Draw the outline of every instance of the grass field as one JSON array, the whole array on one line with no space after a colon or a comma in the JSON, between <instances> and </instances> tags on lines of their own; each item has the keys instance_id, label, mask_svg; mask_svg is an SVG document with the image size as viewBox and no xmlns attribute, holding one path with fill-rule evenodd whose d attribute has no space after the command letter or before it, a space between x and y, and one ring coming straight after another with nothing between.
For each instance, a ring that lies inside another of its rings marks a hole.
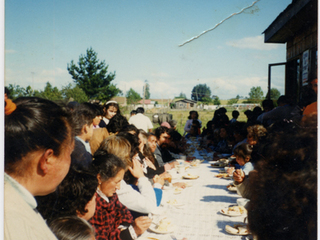
<instances>
[{"instance_id":1,"label":"grass field","mask_svg":"<svg viewBox=\"0 0 320 240\"><path fill-rule=\"evenodd\" d=\"M155 113L168 113L173 115L173 119L177 121L177 129L180 134L183 134L184 130L184 126L187 120L188 120L189 112L191 110L176 110L168 109L167 111L163 109L159 109L153 108L155 109L147 110L145 114L145 115L149 117L152 122L152 115ZM212 119L214 114L214 110L198 110L199 115L199 119L200 119L202 123L202 127L206 126L207 122L211 120ZM246 115L244 114L244 110L243 111L239 111L240 113L240 117L239 115L238 121L247 121ZM232 117L231 113L235 109L233 108L227 108L227 114L230 120ZM128 119L129 117L129 113L124 112L124 114ZM160 124L154 124L153 122L154 128L154 129L160 126L158 125Z\"/></svg>"}]
</instances>

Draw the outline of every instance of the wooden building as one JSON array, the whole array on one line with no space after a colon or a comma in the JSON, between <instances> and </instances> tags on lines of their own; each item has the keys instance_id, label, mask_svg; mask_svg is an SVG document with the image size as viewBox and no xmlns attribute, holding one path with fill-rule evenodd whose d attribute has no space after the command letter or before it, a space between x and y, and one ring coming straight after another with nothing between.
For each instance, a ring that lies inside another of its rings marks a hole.
<instances>
[{"instance_id":1,"label":"wooden building","mask_svg":"<svg viewBox=\"0 0 320 240\"><path fill-rule=\"evenodd\" d=\"M277 17L264 32L265 39L265 43L286 43L286 63L281 63L269 64L269 81L268 86L270 91L271 82L270 78L271 67L279 65L285 65L285 94L296 102L308 102L307 98L313 98L315 97L308 86L309 82L317 77L317 42L318 26L317 22L318 10L318 5L317 0L292 0L292 3L281 13Z\"/></svg>"},{"instance_id":2,"label":"wooden building","mask_svg":"<svg viewBox=\"0 0 320 240\"><path fill-rule=\"evenodd\" d=\"M197 102L193 100L185 99L182 99L175 101L175 108L178 109L189 109L196 108L197 104Z\"/></svg>"}]
</instances>

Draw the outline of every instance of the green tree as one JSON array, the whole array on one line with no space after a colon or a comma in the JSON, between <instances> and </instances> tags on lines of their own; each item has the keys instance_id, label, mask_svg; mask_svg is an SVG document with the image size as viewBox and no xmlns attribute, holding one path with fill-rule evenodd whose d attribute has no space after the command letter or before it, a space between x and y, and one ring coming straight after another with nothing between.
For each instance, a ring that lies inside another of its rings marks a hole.
<instances>
[{"instance_id":1,"label":"green tree","mask_svg":"<svg viewBox=\"0 0 320 240\"><path fill-rule=\"evenodd\" d=\"M177 97L174 98L181 98L186 99L187 98L185 93L181 92L179 96Z\"/></svg>"},{"instance_id":2,"label":"green tree","mask_svg":"<svg viewBox=\"0 0 320 240\"><path fill-rule=\"evenodd\" d=\"M34 96L34 92L31 87L32 86L28 86L25 88L19 86L21 85L14 85L10 84L7 87L10 93L10 98L13 99L20 97L29 97Z\"/></svg>"},{"instance_id":3,"label":"green tree","mask_svg":"<svg viewBox=\"0 0 320 240\"><path fill-rule=\"evenodd\" d=\"M217 106L221 105L221 103L219 97L217 96L213 101L214 106L215 105L219 105Z\"/></svg>"},{"instance_id":4,"label":"green tree","mask_svg":"<svg viewBox=\"0 0 320 240\"><path fill-rule=\"evenodd\" d=\"M263 96L263 92L260 86L256 87L253 87L251 88L249 93L249 97L246 102L247 103L258 103L262 101Z\"/></svg>"},{"instance_id":5,"label":"green tree","mask_svg":"<svg viewBox=\"0 0 320 240\"><path fill-rule=\"evenodd\" d=\"M147 82L145 85L145 99L150 99L150 86Z\"/></svg>"},{"instance_id":6,"label":"green tree","mask_svg":"<svg viewBox=\"0 0 320 240\"><path fill-rule=\"evenodd\" d=\"M97 58L97 53L91 48L86 50L86 55L80 55L79 59L78 66L74 63L73 59L67 66L68 70L75 82L85 93L90 99L97 99L102 101L106 101L117 95L121 90L116 87L116 85L111 84L115 77L115 73L108 73L108 64L107 66L104 60L100 62Z\"/></svg>"},{"instance_id":7,"label":"green tree","mask_svg":"<svg viewBox=\"0 0 320 240\"><path fill-rule=\"evenodd\" d=\"M227 104L230 105L234 104L238 102L240 97L241 96L237 95L236 98L233 98L229 100Z\"/></svg>"},{"instance_id":8,"label":"green tree","mask_svg":"<svg viewBox=\"0 0 320 240\"><path fill-rule=\"evenodd\" d=\"M129 104L135 104L142 99L140 95L138 94L140 93L138 93L131 88L129 89L131 90L127 91L126 96L128 105Z\"/></svg>"},{"instance_id":9,"label":"green tree","mask_svg":"<svg viewBox=\"0 0 320 240\"><path fill-rule=\"evenodd\" d=\"M87 102L89 99L83 90L78 86L73 86L70 82L67 86L63 87L61 91L64 98L68 100L73 99L71 100L76 101L80 103Z\"/></svg>"},{"instance_id":10,"label":"green tree","mask_svg":"<svg viewBox=\"0 0 320 240\"><path fill-rule=\"evenodd\" d=\"M211 91L209 87L205 84L197 84L193 89L191 93L191 99L197 101L203 101L203 98L210 98L211 94Z\"/></svg>"},{"instance_id":11,"label":"green tree","mask_svg":"<svg viewBox=\"0 0 320 240\"><path fill-rule=\"evenodd\" d=\"M34 95L37 97L39 97L47 99L54 101L61 100L63 99L62 92L56 87L52 87L52 85L48 82L47 82L45 87L43 91L35 91Z\"/></svg>"},{"instance_id":12,"label":"green tree","mask_svg":"<svg viewBox=\"0 0 320 240\"><path fill-rule=\"evenodd\" d=\"M273 100L277 100L280 96L281 94L279 90L275 88L271 88L270 91L270 99ZM266 95L266 99L268 96L268 92Z\"/></svg>"},{"instance_id":13,"label":"green tree","mask_svg":"<svg viewBox=\"0 0 320 240\"><path fill-rule=\"evenodd\" d=\"M207 105L213 102L213 100L209 97L203 97L202 99L202 103L207 104Z\"/></svg>"}]
</instances>

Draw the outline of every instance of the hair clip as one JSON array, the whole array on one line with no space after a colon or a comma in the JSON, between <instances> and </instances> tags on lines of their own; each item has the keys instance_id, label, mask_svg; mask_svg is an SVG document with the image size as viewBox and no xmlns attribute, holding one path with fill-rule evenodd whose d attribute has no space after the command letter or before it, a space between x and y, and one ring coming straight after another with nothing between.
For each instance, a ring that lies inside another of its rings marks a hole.
<instances>
[{"instance_id":1,"label":"hair clip","mask_svg":"<svg viewBox=\"0 0 320 240\"><path fill-rule=\"evenodd\" d=\"M108 101L105 105L107 105L111 103L115 103L118 104L116 101L112 100Z\"/></svg>"},{"instance_id":2,"label":"hair clip","mask_svg":"<svg viewBox=\"0 0 320 240\"><path fill-rule=\"evenodd\" d=\"M5 108L5 115L10 115L13 111L17 110L15 109L17 108L15 103L13 103L11 99L6 99L5 102L6 103Z\"/></svg>"}]
</instances>

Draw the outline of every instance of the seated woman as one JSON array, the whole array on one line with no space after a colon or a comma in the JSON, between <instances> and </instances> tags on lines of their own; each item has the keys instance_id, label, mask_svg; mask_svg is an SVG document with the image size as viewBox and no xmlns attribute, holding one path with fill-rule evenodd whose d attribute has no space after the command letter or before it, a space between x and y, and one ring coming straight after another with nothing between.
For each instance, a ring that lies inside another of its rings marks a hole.
<instances>
[{"instance_id":1,"label":"seated woman","mask_svg":"<svg viewBox=\"0 0 320 240\"><path fill-rule=\"evenodd\" d=\"M54 220L48 224L53 233L55 234L58 240L95 240L95 231L93 227L86 221L76 216L64 216L66 217L61 217Z\"/></svg>"},{"instance_id":2,"label":"seated woman","mask_svg":"<svg viewBox=\"0 0 320 240\"><path fill-rule=\"evenodd\" d=\"M185 125L184 130L185 131L183 136L184 136L188 133L190 132L192 124L193 124L193 120L194 120L198 121L200 125L200 130L202 126L201 127L202 122L198 119L199 115L198 112L193 110L194 111L190 111L189 114L188 119Z\"/></svg>"},{"instance_id":3,"label":"seated woman","mask_svg":"<svg viewBox=\"0 0 320 240\"><path fill-rule=\"evenodd\" d=\"M143 155L139 150L139 142L138 137L129 133L122 132L117 135L123 137L127 140L129 141L131 147L130 156L130 161L128 162L128 166L133 167L133 160L134 160L139 164L142 166L144 175L146 176L151 167L155 166L145 157ZM161 189L164 183L164 179L159 178L156 174L152 179L153 184L153 188L156 196L157 202L157 206L159 206L162 198L162 191ZM134 189L140 192L138 185L137 186L139 179L131 173L133 172L131 171L127 171L124 177L124 181L128 184ZM132 214L134 218L137 216L148 214L144 212L135 211L131 211Z\"/></svg>"},{"instance_id":4,"label":"seated woman","mask_svg":"<svg viewBox=\"0 0 320 240\"><path fill-rule=\"evenodd\" d=\"M16 105L16 109L9 114L5 116L5 157L4 190L4 239L57 239L48 227L41 215L36 211L37 203L34 197L47 195L53 192L67 174L69 169L71 160L70 157L74 144L74 134L72 128L72 121L68 112L63 108L51 101L44 99L32 97L19 98L14 101Z\"/></svg>"},{"instance_id":5,"label":"seated woman","mask_svg":"<svg viewBox=\"0 0 320 240\"><path fill-rule=\"evenodd\" d=\"M131 159L130 155L131 151L131 147L130 142L123 136L119 135L115 135L109 137L102 142L100 149L106 151L111 154L115 155L125 162L127 166L131 166L128 171L135 177L136 181L136 186L138 187L139 191L134 190L130 184L127 184L123 179L121 182L121 188L117 190L117 194L121 203L127 207L130 211L134 211L142 213L147 214L153 211L157 206L157 201L154 189L153 188L147 177L146 178L143 171L142 164L136 159ZM157 180L161 182L161 179Z\"/></svg>"},{"instance_id":6,"label":"seated woman","mask_svg":"<svg viewBox=\"0 0 320 240\"><path fill-rule=\"evenodd\" d=\"M229 130L227 127L223 126L221 127L220 128L219 133L220 139L217 145L218 146L213 147L214 152L215 150L214 156L214 160L218 160L220 158L219 155L220 154L226 154L229 156L231 155L232 151L232 145L228 143L230 142Z\"/></svg>"},{"instance_id":7,"label":"seated woman","mask_svg":"<svg viewBox=\"0 0 320 240\"><path fill-rule=\"evenodd\" d=\"M133 221L132 216L129 211L128 208L121 204L118 198L116 191L120 189L121 181L122 181L127 167L124 161L112 154L109 154L105 151L99 149L95 154L92 164L98 179L99 185L97 191L97 196L96 200L97 204L95 213L89 222L94 226L96 233L96 240L109 239L135 239L144 232L151 225L151 220L147 217L141 217L137 218Z\"/></svg>"}]
</instances>

